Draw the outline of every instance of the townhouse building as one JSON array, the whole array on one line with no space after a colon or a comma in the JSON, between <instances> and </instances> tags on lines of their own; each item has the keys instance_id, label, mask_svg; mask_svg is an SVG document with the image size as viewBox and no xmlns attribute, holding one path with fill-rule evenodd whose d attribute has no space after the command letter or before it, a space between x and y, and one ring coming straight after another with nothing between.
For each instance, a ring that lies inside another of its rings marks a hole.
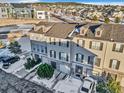
<instances>
[{"instance_id":1,"label":"townhouse building","mask_svg":"<svg viewBox=\"0 0 124 93\"><path fill-rule=\"evenodd\" d=\"M33 10L31 5L29 4L21 4L13 3L11 4L13 8L12 9L12 18L19 18L32 19L34 16L34 10Z\"/></svg>"},{"instance_id":2,"label":"townhouse building","mask_svg":"<svg viewBox=\"0 0 124 93\"><path fill-rule=\"evenodd\" d=\"M50 17L50 13L49 12L38 10L40 11L36 11L37 15L37 17L36 15L37 19L48 19L49 21Z\"/></svg>"},{"instance_id":3,"label":"townhouse building","mask_svg":"<svg viewBox=\"0 0 124 93\"><path fill-rule=\"evenodd\" d=\"M32 52L35 56L42 56L43 63L44 62L46 62L50 64L57 69L64 72L69 73L70 73L77 76L84 75L90 75L94 74L95 75L102 76L106 79L110 77L120 82L121 86L123 86L124 87L123 81L124 83L124 67L123 69L124 64L123 59L124 61L124 38L123 34L124 29L123 25L111 24L95 24L91 23L77 24L57 23L41 23L38 30L36 27L35 30L30 33ZM44 50L40 50L40 48L38 48L37 44L41 45ZM42 52L37 52L40 51Z\"/></svg>"},{"instance_id":4,"label":"townhouse building","mask_svg":"<svg viewBox=\"0 0 124 93\"><path fill-rule=\"evenodd\" d=\"M106 78L106 79L110 77L118 81L120 81L122 87L123 86L124 88L124 67L123 69L124 64L123 59L124 61L124 39L123 32L124 34L124 29L123 25L107 24L94 24L88 23L81 27L80 32L74 37L74 41L77 42L79 41L76 41L81 39L84 40L84 48L92 52L98 56L95 58L95 62L93 68L93 74L96 75L102 76Z\"/></svg>"},{"instance_id":5,"label":"townhouse building","mask_svg":"<svg viewBox=\"0 0 124 93\"><path fill-rule=\"evenodd\" d=\"M11 16L12 6L10 4L4 3L0 3L0 18L11 18Z\"/></svg>"},{"instance_id":6,"label":"townhouse building","mask_svg":"<svg viewBox=\"0 0 124 93\"><path fill-rule=\"evenodd\" d=\"M74 32L78 31L78 29L77 24L59 23L40 23L40 26L35 27L34 29L35 30L30 32L31 47L33 56L36 58L41 58L43 63L47 63L52 65L55 68L65 73L73 75L78 77L82 75L85 76L90 76L92 75L94 59L96 55L88 50L83 48L83 45L81 46L73 41L74 36L73 35Z\"/></svg>"}]
</instances>

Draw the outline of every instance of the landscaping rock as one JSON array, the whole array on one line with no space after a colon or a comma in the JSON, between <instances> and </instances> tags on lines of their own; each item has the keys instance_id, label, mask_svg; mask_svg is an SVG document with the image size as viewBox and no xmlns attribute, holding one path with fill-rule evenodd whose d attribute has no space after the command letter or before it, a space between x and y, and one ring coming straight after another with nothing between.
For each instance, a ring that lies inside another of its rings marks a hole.
<instances>
[{"instance_id":1,"label":"landscaping rock","mask_svg":"<svg viewBox=\"0 0 124 93\"><path fill-rule=\"evenodd\" d=\"M47 89L43 86L40 86L27 80L23 79L21 79L11 74L7 73L0 69L0 93L44 93L42 92L47 93L53 93L53 92Z\"/></svg>"}]
</instances>

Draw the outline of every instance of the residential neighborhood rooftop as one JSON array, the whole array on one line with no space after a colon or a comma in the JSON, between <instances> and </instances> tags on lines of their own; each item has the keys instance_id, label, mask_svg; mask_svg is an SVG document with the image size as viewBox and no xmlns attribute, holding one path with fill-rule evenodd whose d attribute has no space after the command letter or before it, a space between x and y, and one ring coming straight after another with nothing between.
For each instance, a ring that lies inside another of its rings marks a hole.
<instances>
[{"instance_id":1,"label":"residential neighborhood rooftop","mask_svg":"<svg viewBox=\"0 0 124 93\"><path fill-rule=\"evenodd\" d=\"M50 27L49 28L48 30L47 28L47 32L46 30L44 34L44 30L43 27L40 28L40 29L36 31L32 31L32 32L40 34L43 34L47 36L61 38L67 38L69 35L74 29L80 27L78 28L83 27L85 29L87 29L86 34L84 35L77 33L72 36L77 37L89 38L93 39L104 40L112 41L110 40L117 42L124 42L124 35L123 37L124 31L124 26L119 24L104 24L88 23L79 24L75 23L73 24L69 23L65 23L57 22L59 23L51 22L40 22L40 23L36 25L41 26L43 26L46 28ZM100 32L101 30L101 35L98 37L95 36L95 35L98 28Z\"/></svg>"}]
</instances>

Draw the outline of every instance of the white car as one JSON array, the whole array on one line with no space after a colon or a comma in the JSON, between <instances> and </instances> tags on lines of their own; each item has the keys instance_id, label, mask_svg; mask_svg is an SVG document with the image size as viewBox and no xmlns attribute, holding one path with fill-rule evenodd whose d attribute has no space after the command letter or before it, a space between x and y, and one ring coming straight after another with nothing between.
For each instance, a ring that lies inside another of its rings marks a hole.
<instances>
[{"instance_id":1,"label":"white car","mask_svg":"<svg viewBox=\"0 0 124 93\"><path fill-rule=\"evenodd\" d=\"M89 77L86 77L83 82L84 83L80 86L79 91L79 93L96 93L96 82L93 78Z\"/></svg>"}]
</instances>

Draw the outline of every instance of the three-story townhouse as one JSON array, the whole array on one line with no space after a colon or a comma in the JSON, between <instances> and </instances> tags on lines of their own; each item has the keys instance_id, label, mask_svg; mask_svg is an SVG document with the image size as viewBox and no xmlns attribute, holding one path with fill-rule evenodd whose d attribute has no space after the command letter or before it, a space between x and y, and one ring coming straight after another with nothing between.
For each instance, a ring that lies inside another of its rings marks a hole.
<instances>
[{"instance_id":1,"label":"three-story townhouse","mask_svg":"<svg viewBox=\"0 0 124 93\"><path fill-rule=\"evenodd\" d=\"M122 87L124 87L124 83L123 85L124 79L124 67L123 69L124 63L123 61L124 57L124 52L123 54L124 48L124 38L123 33L124 35L124 29L123 25L113 24L98 24L88 23L86 24L80 28L80 32L76 33L76 36L74 38L75 42L79 42L80 39L84 40L85 44L83 45L84 47L84 49L86 49L97 55L96 59L95 57L95 62L93 68L93 74L105 77L107 80L110 77L120 82ZM82 42L79 43L82 45Z\"/></svg>"},{"instance_id":2,"label":"three-story townhouse","mask_svg":"<svg viewBox=\"0 0 124 93\"><path fill-rule=\"evenodd\" d=\"M65 73L71 74L77 76L81 76L81 75L85 76L88 75L88 76L92 75L93 66L95 54L94 54L86 49L80 46L77 46L77 42L76 44L73 40L73 33L79 28L75 27L79 24L58 23L41 23L41 28L37 30L31 32L30 35L31 40L32 52L35 57L40 56L38 57L42 58L42 62L45 63L51 64L54 68L61 71ZM46 51L47 51L45 55L44 56L37 51L41 50L35 46L38 44L39 44L45 47L46 47ZM44 38L44 42L43 43L43 39L41 39L41 37ZM34 52L35 51L37 52Z\"/></svg>"}]
</instances>

